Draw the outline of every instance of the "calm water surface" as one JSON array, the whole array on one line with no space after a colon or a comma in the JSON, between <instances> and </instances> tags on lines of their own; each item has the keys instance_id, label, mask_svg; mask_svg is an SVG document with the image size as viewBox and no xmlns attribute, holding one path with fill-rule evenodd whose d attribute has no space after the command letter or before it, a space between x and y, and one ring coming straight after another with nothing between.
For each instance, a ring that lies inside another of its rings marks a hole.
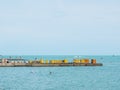
<instances>
[{"instance_id":1,"label":"calm water surface","mask_svg":"<svg viewBox=\"0 0 120 90\"><path fill-rule=\"evenodd\" d=\"M81 58L95 58L98 60L96 61L105 64L101 67L83 67L85 66L79 67L0 67L0 90L120 90L120 56L81 56ZM22 56L23 58L28 59L33 59L37 57L38 59L40 58L49 59L69 59L69 61L73 61L71 60L76 56L74 55L69 56L65 55L63 56ZM5 57L9 57L7 56L2 56ZM16 56L15 56L13 57L18 57Z\"/></svg>"}]
</instances>

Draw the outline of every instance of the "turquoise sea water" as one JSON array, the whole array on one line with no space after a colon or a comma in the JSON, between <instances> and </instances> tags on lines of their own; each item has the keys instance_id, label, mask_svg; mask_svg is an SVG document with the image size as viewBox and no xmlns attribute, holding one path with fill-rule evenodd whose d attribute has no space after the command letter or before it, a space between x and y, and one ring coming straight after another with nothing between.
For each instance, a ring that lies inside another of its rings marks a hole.
<instances>
[{"instance_id":1,"label":"turquoise sea water","mask_svg":"<svg viewBox=\"0 0 120 90\"><path fill-rule=\"evenodd\" d=\"M103 63L103 66L91 67L84 67L86 66L78 67L0 67L0 90L120 90L120 56L81 56L81 58L96 58L97 60L97 62ZM74 55L68 55L70 56L64 55L59 56L55 55L49 55L45 56L22 56L23 58L28 59L33 59L37 57L38 59L40 58L49 59L69 59L69 61L73 61L71 60L76 56ZM9 57L7 56L2 56L5 57ZM18 56L13 56L16 57ZM50 73L51 71L51 75Z\"/></svg>"}]
</instances>

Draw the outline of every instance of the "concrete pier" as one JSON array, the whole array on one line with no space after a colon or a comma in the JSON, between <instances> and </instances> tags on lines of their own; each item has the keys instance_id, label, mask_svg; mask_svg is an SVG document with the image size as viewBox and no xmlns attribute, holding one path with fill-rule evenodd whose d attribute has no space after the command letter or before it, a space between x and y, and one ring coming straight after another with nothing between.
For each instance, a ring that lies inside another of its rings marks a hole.
<instances>
[{"instance_id":1,"label":"concrete pier","mask_svg":"<svg viewBox=\"0 0 120 90\"><path fill-rule=\"evenodd\" d=\"M22 63L0 63L0 67L63 67L76 66L101 66L104 64L100 63L93 64L91 63L68 63L54 64L49 64L51 63L45 64L47 63L41 64L36 64Z\"/></svg>"},{"instance_id":2,"label":"concrete pier","mask_svg":"<svg viewBox=\"0 0 120 90\"><path fill-rule=\"evenodd\" d=\"M90 59L92 60L86 59L73 59L73 62L68 62L70 61L66 59L62 60L42 60L44 59L36 60L30 60L20 59L22 58L18 59L9 58L5 59L0 59L0 67L62 67L77 66L103 66L103 64L101 63L97 63L96 59Z\"/></svg>"}]
</instances>

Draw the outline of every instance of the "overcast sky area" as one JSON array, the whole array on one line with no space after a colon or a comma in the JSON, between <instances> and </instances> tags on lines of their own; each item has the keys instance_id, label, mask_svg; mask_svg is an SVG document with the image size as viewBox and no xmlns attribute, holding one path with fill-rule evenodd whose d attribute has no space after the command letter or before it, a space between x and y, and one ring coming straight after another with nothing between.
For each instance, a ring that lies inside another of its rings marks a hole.
<instances>
[{"instance_id":1,"label":"overcast sky area","mask_svg":"<svg viewBox=\"0 0 120 90\"><path fill-rule=\"evenodd\" d=\"M0 54L3 55L111 55L115 54L120 55L120 0L1 0L0 3Z\"/></svg>"}]
</instances>

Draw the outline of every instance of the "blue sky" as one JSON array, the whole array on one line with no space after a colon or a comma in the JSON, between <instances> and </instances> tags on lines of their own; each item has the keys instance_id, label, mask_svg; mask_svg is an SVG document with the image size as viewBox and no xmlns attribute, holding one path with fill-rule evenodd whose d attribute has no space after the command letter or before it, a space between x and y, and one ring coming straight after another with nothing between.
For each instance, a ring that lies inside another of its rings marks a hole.
<instances>
[{"instance_id":1,"label":"blue sky","mask_svg":"<svg viewBox=\"0 0 120 90\"><path fill-rule=\"evenodd\" d=\"M105 55L120 54L120 1L118 0L18 0L1 0L0 3L0 54L5 55L26 55L28 54L39 55L43 54L48 55L54 54L61 55L67 54L68 55L74 54L81 55Z\"/></svg>"}]
</instances>

